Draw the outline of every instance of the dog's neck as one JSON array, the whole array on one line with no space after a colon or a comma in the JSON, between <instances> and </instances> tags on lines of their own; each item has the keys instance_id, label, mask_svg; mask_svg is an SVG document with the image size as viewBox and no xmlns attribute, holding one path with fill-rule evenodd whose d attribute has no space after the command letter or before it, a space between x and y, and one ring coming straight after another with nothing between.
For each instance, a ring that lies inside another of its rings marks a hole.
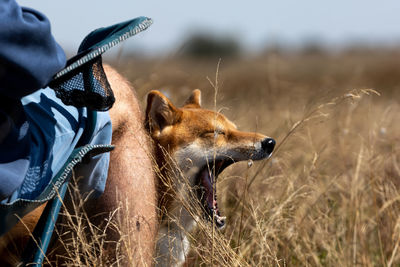
<instances>
[{"instance_id":1,"label":"dog's neck","mask_svg":"<svg viewBox=\"0 0 400 267\"><path fill-rule=\"evenodd\" d=\"M187 184L190 181L194 181L196 173L198 172L198 167L192 166L186 162L175 158L174 155L167 152L157 144L155 144L155 149L157 157L158 173L158 184L160 217L161 219L156 250L157 261L156 266L180 266L184 261L189 249L189 243L186 234L195 228L196 223L192 216L185 207L188 203L186 199L188 196L188 186L194 186Z\"/></svg>"}]
</instances>

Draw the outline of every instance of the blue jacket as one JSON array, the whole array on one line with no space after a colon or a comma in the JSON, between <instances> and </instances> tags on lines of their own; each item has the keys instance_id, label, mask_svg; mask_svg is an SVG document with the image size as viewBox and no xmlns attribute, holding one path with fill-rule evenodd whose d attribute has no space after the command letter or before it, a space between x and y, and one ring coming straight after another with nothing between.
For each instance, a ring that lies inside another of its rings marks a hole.
<instances>
[{"instance_id":1,"label":"blue jacket","mask_svg":"<svg viewBox=\"0 0 400 267\"><path fill-rule=\"evenodd\" d=\"M64 52L51 35L50 24L47 18L42 14L29 8L21 7L13 0L0 0L0 201L8 196L20 186L27 170L29 165L29 126L21 102L21 98L34 92L48 84L54 74L65 66L66 60Z\"/></svg>"}]
</instances>

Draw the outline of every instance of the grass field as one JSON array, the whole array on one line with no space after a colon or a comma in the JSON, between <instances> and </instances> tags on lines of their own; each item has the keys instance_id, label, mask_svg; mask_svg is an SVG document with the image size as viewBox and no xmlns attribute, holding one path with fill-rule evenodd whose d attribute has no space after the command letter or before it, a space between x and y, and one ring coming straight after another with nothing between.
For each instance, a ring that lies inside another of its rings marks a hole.
<instances>
[{"instance_id":1,"label":"grass field","mask_svg":"<svg viewBox=\"0 0 400 267\"><path fill-rule=\"evenodd\" d=\"M269 160L249 164L245 162L236 164L225 171L219 178L217 186L220 205L223 215L227 216L227 227L221 232L216 232L208 225L200 225L199 229L191 235L192 245L189 262L191 266L400 266L400 51L372 50L331 54L321 53L291 53L287 54L269 53L252 57L221 60L217 77L218 85L215 85L218 60L178 59L149 60L125 58L113 64L119 70L132 82L143 105L146 93L153 89L161 90L178 105L184 101L193 89L202 89L203 107L219 110L238 125L241 130L261 132L272 137L277 141L277 149Z\"/></svg>"}]
</instances>

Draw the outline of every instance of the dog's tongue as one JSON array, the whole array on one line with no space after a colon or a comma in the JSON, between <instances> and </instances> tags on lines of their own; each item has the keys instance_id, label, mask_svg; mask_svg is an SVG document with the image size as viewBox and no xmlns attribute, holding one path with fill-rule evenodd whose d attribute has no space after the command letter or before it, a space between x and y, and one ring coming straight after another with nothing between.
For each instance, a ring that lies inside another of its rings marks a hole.
<instances>
[{"instance_id":1,"label":"dog's tongue","mask_svg":"<svg viewBox=\"0 0 400 267\"><path fill-rule=\"evenodd\" d=\"M204 168L206 169L202 172L201 177L202 184L205 189L206 193L206 200L210 209L213 209L216 205L216 201L213 195L213 191L214 175L213 175L211 170L208 170L208 168Z\"/></svg>"},{"instance_id":2,"label":"dog's tongue","mask_svg":"<svg viewBox=\"0 0 400 267\"><path fill-rule=\"evenodd\" d=\"M201 181L202 185L205 189L206 196L205 197L208 207L212 213L213 214L208 214L215 219L214 220L214 221L217 227L221 229L225 226L225 217L221 217L220 214L218 207L218 204L216 199L216 195L214 191L214 184L215 180L214 175L211 170L210 171L207 167L201 174Z\"/></svg>"}]
</instances>

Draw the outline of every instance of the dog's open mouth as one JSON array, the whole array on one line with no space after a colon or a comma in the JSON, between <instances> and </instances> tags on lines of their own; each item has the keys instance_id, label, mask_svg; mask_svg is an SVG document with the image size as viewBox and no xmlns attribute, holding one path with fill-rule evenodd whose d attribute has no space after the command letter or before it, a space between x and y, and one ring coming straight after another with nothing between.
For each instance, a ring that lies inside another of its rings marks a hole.
<instances>
[{"instance_id":1,"label":"dog's open mouth","mask_svg":"<svg viewBox=\"0 0 400 267\"><path fill-rule=\"evenodd\" d=\"M199 173L197 178L197 182L198 186L197 193L199 199L203 206L205 218L209 220L214 221L216 228L222 229L225 225L225 221L226 217L222 217L218 208L216 189L216 181L220 173L226 168L235 162L231 159L226 159L222 160L217 160L209 162Z\"/></svg>"}]
</instances>

